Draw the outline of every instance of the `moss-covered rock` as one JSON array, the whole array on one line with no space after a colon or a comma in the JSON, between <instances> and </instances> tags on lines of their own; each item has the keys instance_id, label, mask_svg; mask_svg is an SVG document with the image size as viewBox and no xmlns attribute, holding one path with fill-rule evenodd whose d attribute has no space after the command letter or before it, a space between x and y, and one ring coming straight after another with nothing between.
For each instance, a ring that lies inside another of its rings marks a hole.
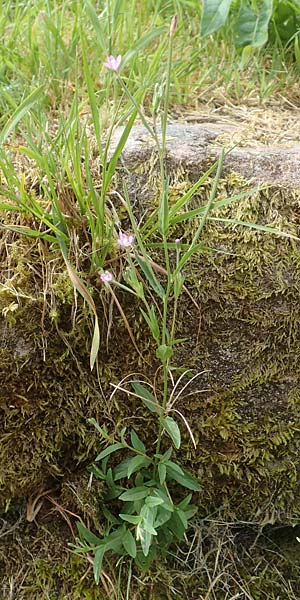
<instances>
[{"instance_id":1,"label":"moss-covered rock","mask_svg":"<svg viewBox=\"0 0 300 600\"><path fill-rule=\"evenodd\" d=\"M209 220L205 226L203 251L194 255L184 271L186 286L194 301L184 292L179 309L177 335L189 338L176 353L176 364L202 373L190 389L191 395L178 397L176 407L190 423L198 445L195 453L186 431L180 458L202 479L204 490L197 500L203 514L225 504L232 515L243 520L286 520L299 515L299 468L297 459L300 446L300 403L298 366L300 346L298 305L300 282L298 241L222 221ZM75 312L70 282L58 257L52 270L53 257L42 241L43 253L31 244L16 242L10 263L10 277L3 277L0 299L2 313L1 380L1 406L3 413L0 429L0 481L3 505L12 497L31 495L53 482L58 484L68 472L84 467L94 457L98 439L87 423L87 417L96 417L114 435L125 418L151 440L155 438L154 423L145 430L145 418L150 419L137 402L133 403L119 392L110 403L111 382L116 383L131 372L143 372L153 378L158 365L149 335L139 316L139 307L123 295L121 300L141 353L137 354L120 314L114 309L110 339L106 348L106 332L109 318L108 297L92 275L89 280L101 321L102 344L99 359L99 372L90 373L88 359L91 334L87 309L80 300ZM284 232L299 234L299 192L276 187L254 193L236 203L224 206L213 213L214 218L242 220L279 228ZM135 185L130 191L135 211L140 214L157 200L156 163L154 158L148 168L131 164L129 171L121 174ZM170 164L171 202L190 185L193 173L182 173ZM231 173L220 182L218 194L220 198L246 189L246 181ZM183 221L173 233L190 243L196 223ZM193 207L206 203L212 181L208 180L189 203ZM159 254L153 249L153 259L160 261ZM3 268L9 258L3 254Z\"/></svg>"}]
</instances>

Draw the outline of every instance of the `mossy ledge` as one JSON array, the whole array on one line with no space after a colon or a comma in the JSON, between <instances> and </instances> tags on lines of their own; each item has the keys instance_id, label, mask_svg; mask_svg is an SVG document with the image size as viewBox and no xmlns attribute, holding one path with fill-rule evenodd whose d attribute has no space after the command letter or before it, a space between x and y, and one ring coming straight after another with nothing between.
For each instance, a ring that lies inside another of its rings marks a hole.
<instances>
[{"instance_id":1,"label":"mossy ledge","mask_svg":"<svg viewBox=\"0 0 300 600\"><path fill-rule=\"evenodd\" d=\"M188 433L184 431L180 458L203 482L203 491L195 498L201 518L220 510L232 520L265 524L275 522L294 524L299 518L300 389L298 368L300 352L299 303L300 279L300 254L298 241L241 227L233 227L211 220L206 226L203 252L194 256L185 274L185 283L200 309L184 294L181 301L177 326L178 336L189 338L177 352L176 364L202 373L189 396L178 400L177 406L191 425L197 444L197 453L193 450ZM75 313L72 290L61 260L56 255L53 272L53 256L11 233L12 257L2 252L1 323L1 380L0 471L1 503L3 510L22 497L33 497L48 487L58 488L84 470L99 448L97 436L87 422L88 417L94 417L114 435L125 423L141 430L150 444L155 438L154 425L139 404L119 393L110 404L111 382L115 383L131 372L143 372L152 378L158 366L151 341L139 315L138 306L123 296L122 303L142 354L148 361L144 363L133 347L121 317L115 311L109 344L106 348L106 293L95 279L89 280L101 323L102 343L97 372L90 373L88 359L91 329L88 311L79 299ZM300 195L297 190L274 186L253 193L239 202L218 210L217 216L270 225L299 236L299 213ZM157 179L155 156L148 163L120 170L115 180L116 187L126 176L135 211L141 214L157 201L159 185ZM170 179L171 202L194 181L195 173L176 169L171 166ZM249 184L236 173L228 173L220 180L218 198L249 188ZM192 207L206 203L212 182L211 178L191 202ZM191 223L173 232L187 242L191 240L195 225ZM45 278L41 274L51 272L51 286L45 289Z\"/></svg>"}]
</instances>

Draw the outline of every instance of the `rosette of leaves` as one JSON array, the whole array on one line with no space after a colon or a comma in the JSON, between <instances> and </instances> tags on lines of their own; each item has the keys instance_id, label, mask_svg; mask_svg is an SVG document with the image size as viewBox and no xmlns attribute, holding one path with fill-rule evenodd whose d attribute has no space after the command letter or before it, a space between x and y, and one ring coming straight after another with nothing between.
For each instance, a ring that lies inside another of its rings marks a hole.
<instances>
[{"instance_id":1,"label":"rosette of leaves","mask_svg":"<svg viewBox=\"0 0 300 600\"><path fill-rule=\"evenodd\" d=\"M192 492L201 492L201 487L196 479L180 465L172 459L175 450L180 448L181 440L178 424L173 418L163 415L156 402L156 398L142 385L137 384L139 395L144 394L145 405L152 411L156 413L172 443L165 452L151 453L134 430L127 431L125 427L121 432L119 441L110 444L96 457L95 462L88 468L93 476L105 482L106 490L102 511L106 519L106 530L102 537L93 533L81 523L77 523L79 537L73 549L76 554L88 554L92 557L95 582L99 582L103 559L106 553L130 557L142 568L146 568L157 555L162 556L170 544L182 539L188 527L189 521L195 514L197 509L192 503ZM190 491L178 502L174 501L171 488L174 483ZM103 440L109 440L109 435L93 418L88 421L95 426ZM119 463L110 466L110 459L117 451L125 455Z\"/></svg>"}]
</instances>

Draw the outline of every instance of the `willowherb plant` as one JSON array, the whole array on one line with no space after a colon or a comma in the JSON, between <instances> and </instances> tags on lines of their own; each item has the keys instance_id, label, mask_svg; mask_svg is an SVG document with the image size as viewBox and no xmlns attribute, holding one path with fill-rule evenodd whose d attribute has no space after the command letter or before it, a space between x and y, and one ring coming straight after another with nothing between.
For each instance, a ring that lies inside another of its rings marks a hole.
<instances>
[{"instance_id":1,"label":"willowherb plant","mask_svg":"<svg viewBox=\"0 0 300 600\"><path fill-rule=\"evenodd\" d=\"M143 305L140 310L157 345L156 356L161 363L162 375L161 401L140 379L132 381L132 390L116 387L139 398L157 420L157 439L155 449L147 448L133 428L129 433L124 428L120 434L120 440L108 445L94 460L102 465L93 464L90 469L92 475L104 481L107 488L104 513L107 519L107 531L103 538L94 535L79 522L78 527L80 541L74 549L77 553L92 552L95 581L99 581L103 556L108 552L130 556L140 565L152 559L171 543L182 538L188 526L189 520L196 512L196 507L191 504L192 494L188 494L179 502L174 501L169 485L174 482L191 491L201 491L198 481L172 458L174 451L179 450L181 445L181 435L178 423L169 413L173 410L169 395L170 362L174 351L174 345L183 341L175 339L175 329L178 298L182 292L184 280L179 266L180 240L175 242L177 259L175 269L171 268L170 251L168 245L168 237L170 228L168 202L168 177L165 169L166 133L172 53L172 41L178 20L172 18L169 39L169 60L162 125L162 146L157 144L160 158L162 191L158 215L158 226L162 239L165 261L165 287L159 280L144 245L128 199L125 203L131 220L134 234L119 232L117 244L124 251L127 264L124 274L126 285L116 280L110 271L103 271L100 275L101 280L112 291L113 284L137 296ZM110 56L104 66L117 73L121 62L121 57ZM117 465L109 466L109 459L112 454L120 450L127 456ZM164 432L169 436L172 444L162 453L161 445ZM109 440L109 434L92 419L91 423L96 427L103 440ZM157 311L147 299L147 288L156 296ZM115 514L108 509L113 500L122 505ZM150 129L154 139L159 142L155 129ZM172 303L173 315L169 328L169 316ZM189 430L193 441L192 433L184 417L177 411L181 415Z\"/></svg>"},{"instance_id":2,"label":"willowherb plant","mask_svg":"<svg viewBox=\"0 0 300 600\"><path fill-rule=\"evenodd\" d=\"M160 361L161 390L141 378L132 380L130 390L126 376L116 387L112 395L118 390L140 399L156 420L157 436L155 447L147 447L136 431L123 429L119 440L109 444L96 458L95 463L90 467L91 475L105 482L107 490L103 512L107 520L106 534L101 539L78 522L79 540L73 551L81 554L92 553L95 581L99 580L104 553L111 552L122 556L128 555L141 566L160 554L173 542L182 538L196 509L192 502L192 492L199 492L201 488L198 481L172 457L181 448L181 436L178 419L182 420L195 447L195 442L191 428L184 416L174 405L190 381L177 393L184 372L174 384L173 373L181 372L173 362L175 346L185 340L176 337L177 308L181 293L189 293L184 284L184 269L194 253L202 249L199 241L207 220L211 219L293 237L266 226L209 216L211 211L236 201L249 192L216 201L217 188L222 171L225 152L221 151L219 160L173 206L169 207L168 176L166 161L166 138L172 59L172 45L177 23L175 17L170 24L168 60L164 94L160 89L160 100L153 103L153 128L149 125L135 100L131 95L119 73L122 58L109 56L105 64L106 68L112 71L147 129L156 143L160 167L161 189L159 205L145 222L142 228L138 226L127 191L124 186L124 197L118 195L126 210L131 223L132 232L118 232L117 243L126 264L122 271L124 283L111 271L101 270L100 278L122 312L113 287L119 287L135 296L139 301L139 308L156 345L156 358ZM182 211L190 199L215 169L216 173L209 200L206 205L192 210ZM183 244L179 238L170 241L173 226L196 217L200 219L190 244ZM162 252L164 263L159 265L152 261L148 254L148 239L154 233L161 238L156 245ZM189 493L179 502L174 501L173 483L187 489ZM96 427L103 440L109 442L111 436L91 418L90 423ZM117 452L122 452L122 462L110 465L110 457ZM162 450L162 442L167 435L172 442L167 449ZM157 118L161 116L161 142L156 128ZM123 313L121 312L133 342L133 335Z\"/></svg>"},{"instance_id":3,"label":"willowherb plant","mask_svg":"<svg viewBox=\"0 0 300 600\"><path fill-rule=\"evenodd\" d=\"M170 489L170 483L174 482L192 491L200 491L201 487L195 478L171 458L175 449L180 449L180 432L177 424L172 418L163 416L163 412L154 395L143 385L137 381L132 383L134 394L142 399L151 412L155 412L159 421L159 428L162 423L168 433L172 443L165 452L155 452L151 449L147 449L144 443L132 428L128 433L125 427L120 434L120 440L109 445L96 457L95 462L90 468L90 472L97 478L105 482L107 491L104 499L105 505L103 512L107 521L106 534L101 538L96 536L80 523L77 523L80 540L73 550L79 554L92 553L95 580L98 584L104 554L108 552L123 556L127 555L133 558L139 566L145 566L158 555L162 555L171 542L182 539L187 528L190 519L198 509L191 503L192 493L187 494L180 502L175 502ZM119 451L126 453L126 457L113 467L109 466L109 456ZM110 439L108 433L91 418L90 423L95 426L104 440ZM113 501L120 507L117 514L109 509Z\"/></svg>"}]
</instances>

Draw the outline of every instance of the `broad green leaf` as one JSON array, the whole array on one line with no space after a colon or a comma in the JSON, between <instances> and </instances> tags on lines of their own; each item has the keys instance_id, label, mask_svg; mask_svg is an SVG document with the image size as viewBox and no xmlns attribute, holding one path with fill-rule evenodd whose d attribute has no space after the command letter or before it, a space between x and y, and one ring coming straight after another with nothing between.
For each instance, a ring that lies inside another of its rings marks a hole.
<instances>
[{"instance_id":1,"label":"broad green leaf","mask_svg":"<svg viewBox=\"0 0 300 600\"><path fill-rule=\"evenodd\" d=\"M139 526L139 537L142 549L144 556L148 556L150 548L152 541L152 537L153 537L151 533L146 531L143 527Z\"/></svg>"},{"instance_id":2,"label":"broad green leaf","mask_svg":"<svg viewBox=\"0 0 300 600\"><path fill-rule=\"evenodd\" d=\"M157 530L158 529L164 524L170 520L172 513L172 512L166 509L162 506L161 505L158 509L157 516L154 522L154 526Z\"/></svg>"},{"instance_id":3,"label":"broad green leaf","mask_svg":"<svg viewBox=\"0 0 300 600\"><path fill-rule=\"evenodd\" d=\"M158 506L164 503L163 499L156 496L148 496L145 501L145 504L150 508Z\"/></svg>"},{"instance_id":4,"label":"broad green leaf","mask_svg":"<svg viewBox=\"0 0 300 600\"><path fill-rule=\"evenodd\" d=\"M133 501L140 500L148 496L149 494L149 488L148 488L144 486L138 486L138 487L125 491L119 498L124 501Z\"/></svg>"},{"instance_id":5,"label":"broad green leaf","mask_svg":"<svg viewBox=\"0 0 300 600\"><path fill-rule=\"evenodd\" d=\"M150 411L157 414L161 414L161 408L157 401L156 397L146 388L138 382L133 382L132 385L133 388L135 393L139 396Z\"/></svg>"},{"instance_id":6,"label":"broad green leaf","mask_svg":"<svg viewBox=\"0 0 300 600\"><path fill-rule=\"evenodd\" d=\"M136 544L135 540L130 530L127 530L126 534L123 537L122 542L125 549L128 554L133 558L135 558L137 553Z\"/></svg>"},{"instance_id":7,"label":"broad green leaf","mask_svg":"<svg viewBox=\"0 0 300 600\"><path fill-rule=\"evenodd\" d=\"M163 500L163 502L162 507L166 510L170 512L173 512L174 510L174 506L170 497L166 492L164 489L156 489L154 493L156 497L157 496Z\"/></svg>"},{"instance_id":8,"label":"broad green leaf","mask_svg":"<svg viewBox=\"0 0 300 600\"><path fill-rule=\"evenodd\" d=\"M167 360L173 356L173 351L171 347L166 345L167 344L163 344L159 346L156 351L156 357L160 359L163 364L166 363Z\"/></svg>"},{"instance_id":9,"label":"broad green leaf","mask_svg":"<svg viewBox=\"0 0 300 600\"><path fill-rule=\"evenodd\" d=\"M137 456L132 457L128 464L127 473L127 478L130 478L132 474L144 467L148 467L151 463L150 459L146 457L141 455L137 455Z\"/></svg>"},{"instance_id":10,"label":"broad green leaf","mask_svg":"<svg viewBox=\"0 0 300 600\"><path fill-rule=\"evenodd\" d=\"M103 539L100 538L94 534L88 529L80 522L77 522L76 525L81 539L89 543L89 544L97 546L103 542Z\"/></svg>"},{"instance_id":11,"label":"broad green leaf","mask_svg":"<svg viewBox=\"0 0 300 600\"><path fill-rule=\"evenodd\" d=\"M113 470L113 477L114 481L116 481L120 479L127 478L128 468L129 465L131 460L131 457L129 457L116 466Z\"/></svg>"},{"instance_id":12,"label":"broad green leaf","mask_svg":"<svg viewBox=\"0 0 300 600\"><path fill-rule=\"evenodd\" d=\"M152 526L151 522L144 518L143 525L143 527L144 531L154 536L157 536L157 532L155 528Z\"/></svg>"},{"instance_id":13,"label":"broad green leaf","mask_svg":"<svg viewBox=\"0 0 300 600\"><path fill-rule=\"evenodd\" d=\"M109 446L100 453L95 459L95 461L97 461L101 460L107 456L108 456L116 451L117 451L124 448L124 444L120 442L117 442Z\"/></svg>"},{"instance_id":14,"label":"broad green leaf","mask_svg":"<svg viewBox=\"0 0 300 600\"><path fill-rule=\"evenodd\" d=\"M93 562L93 568L94 578L97 585L99 584L100 576L101 569L104 555L106 551L106 547L104 543L101 547L96 550L95 555Z\"/></svg>"},{"instance_id":15,"label":"broad green leaf","mask_svg":"<svg viewBox=\"0 0 300 600\"><path fill-rule=\"evenodd\" d=\"M201 491L201 487L198 482L193 476L183 469L181 469L183 473L181 473L177 470L171 466L167 465L167 474L169 478L174 480L176 481L184 487L185 487L194 491Z\"/></svg>"},{"instance_id":16,"label":"broad green leaf","mask_svg":"<svg viewBox=\"0 0 300 600\"><path fill-rule=\"evenodd\" d=\"M165 295L165 291L164 289L155 275L153 270L150 264L150 262L146 262L146 260L140 256L136 255L135 257L136 261L143 272L148 282L157 295L162 299L163 299Z\"/></svg>"},{"instance_id":17,"label":"broad green leaf","mask_svg":"<svg viewBox=\"0 0 300 600\"><path fill-rule=\"evenodd\" d=\"M225 23L228 16L232 0L203 0L202 14L200 35L203 37L213 33L222 27Z\"/></svg>"},{"instance_id":18,"label":"broad green leaf","mask_svg":"<svg viewBox=\"0 0 300 600\"><path fill-rule=\"evenodd\" d=\"M176 449L179 449L181 444L181 436L179 427L177 423L173 418L169 417L164 417L166 418L161 418L161 422L163 426L168 433Z\"/></svg>"},{"instance_id":19,"label":"broad green leaf","mask_svg":"<svg viewBox=\"0 0 300 600\"><path fill-rule=\"evenodd\" d=\"M272 14L272 10L273 0L262 0L262 2L256 6L253 10L244 3L242 3L235 28L235 43L237 47L244 47L246 46L259 47L265 44L268 39L268 30L269 24Z\"/></svg>"},{"instance_id":20,"label":"broad green leaf","mask_svg":"<svg viewBox=\"0 0 300 600\"><path fill-rule=\"evenodd\" d=\"M182 468L178 464L173 461L168 460L165 464L169 467L176 471L178 473L182 475L183 475L184 472Z\"/></svg>"},{"instance_id":21,"label":"broad green leaf","mask_svg":"<svg viewBox=\"0 0 300 600\"><path fill-rule=\"evenodd\" d=\"M144 444L134 430L131 430L131 435L130 433L131 438L131 442L134 449L135 448L137 450L146 454L146 448Z\"/></svg>"}]
</instances>

